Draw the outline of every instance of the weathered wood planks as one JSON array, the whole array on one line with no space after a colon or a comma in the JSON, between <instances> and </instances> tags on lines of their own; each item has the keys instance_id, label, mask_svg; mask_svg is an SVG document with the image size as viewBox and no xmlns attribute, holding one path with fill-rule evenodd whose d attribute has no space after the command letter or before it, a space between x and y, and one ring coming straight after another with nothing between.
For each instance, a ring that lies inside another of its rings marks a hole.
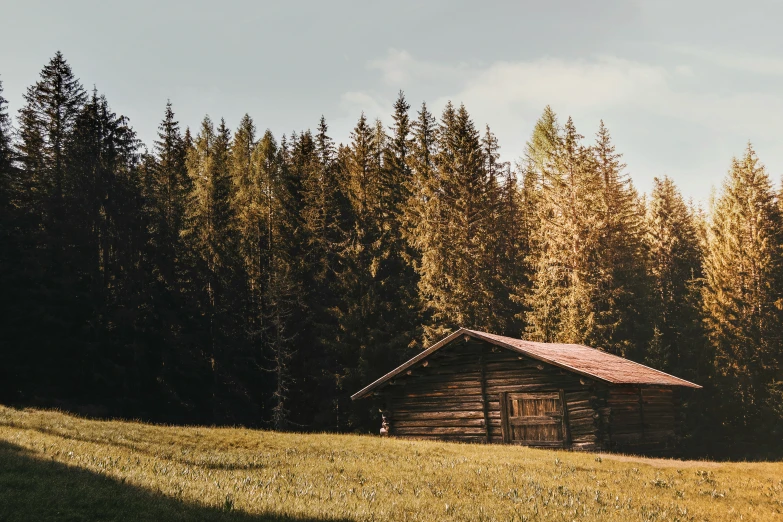
<instances>
[{"instance_id":1,"label":"weathered wood planks","mask_svg":"<svg viewBox=\"0 0 783 522\"><path fill-rule=\"evenodd\" d=\"M379 390L387 401L390 432L393 436L472 442L511 442L514 429L522 437L530 436L541 438L557 436L562 441L522 440L522 444L551 445L581 450L613 449L630 452L662 452L669 448L676 437L678 423L675 394L672 389L662 386L623 386L600 382L471 338L466 342L461 339L453 342L449 349L436 352L422 362L409 368L410 374L395 377L393 386L387 386ZM557 400L562 406L561 414L550 418L518 416L511 421L503 415L502 409L509 396L521 398L534 396Z\"/></svg>"}]
</instances>

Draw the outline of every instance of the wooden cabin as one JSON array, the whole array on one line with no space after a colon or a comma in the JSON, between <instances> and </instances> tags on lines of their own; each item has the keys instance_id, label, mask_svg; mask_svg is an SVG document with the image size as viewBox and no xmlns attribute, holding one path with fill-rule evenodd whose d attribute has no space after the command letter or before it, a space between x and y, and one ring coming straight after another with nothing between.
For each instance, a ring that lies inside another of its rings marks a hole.
<instances>
[{"instance_id":1,"label":"wooden cabin","mask_svg":"<svg viewBox=\"0 0 783 522\"><path fill-rule=\"evenodd\" d=\"M383 413L382 433L398 437L489 443L504 443L585 450L609 450L633 453L671 453L680 435L678 408L682 393L701 386L634 362L584 345L532 342L461 328L353 395L353 400L374 397Z\"/></svg>"}]
</instances>

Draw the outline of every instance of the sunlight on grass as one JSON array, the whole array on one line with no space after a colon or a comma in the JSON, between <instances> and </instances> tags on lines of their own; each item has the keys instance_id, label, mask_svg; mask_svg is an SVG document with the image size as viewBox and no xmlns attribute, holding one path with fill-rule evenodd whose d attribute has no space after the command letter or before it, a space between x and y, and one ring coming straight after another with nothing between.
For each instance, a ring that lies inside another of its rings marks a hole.
<instances>
[{"instance_id":1,"label":"sunlight on grass","mask_svg":"<svg viewBox=\"0 0 783 522\"><path fill-rule=\"evenodd\" d=\"M210 509L214 512L298 520L517 520L674 521L783 520L783 463L722 463L641 459L525 448L398 440L367 436L316 434L286 434L246 429L154 426L139 423L91 421L52 411L0 409L0 441L28 458L79 469L149 495L142 502L166 499ZM13 483L20 468L3 465L10 456L0 451L0 485ZM32 514L43 507L14 504L14 488L0 488L0 505L29 509ZM111 515L81 512L76 519L111 519ZM175 516L167 511L144 515L164 520ZM11 519L26 519L16 511ZM53 515L38 511L39 518Z\"/></svg>"}]
</instances>

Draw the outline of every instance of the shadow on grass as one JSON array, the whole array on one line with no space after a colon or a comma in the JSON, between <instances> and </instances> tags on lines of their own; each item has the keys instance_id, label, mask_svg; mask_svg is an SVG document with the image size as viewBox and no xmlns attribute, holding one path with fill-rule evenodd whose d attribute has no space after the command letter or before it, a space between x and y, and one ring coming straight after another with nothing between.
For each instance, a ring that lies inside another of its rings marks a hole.
<instances>
[{"instance_id":1,"label":"shadow on grass","mask_svg":"<svg viewBox=\"0 0 783 522\"><path fill-rule=\"evenodd\" d=\"M0 425L21 429L31 430L40 433L55 436L65 440L99 444L105 446L111 446L125 449L151 456L160 456L157 453L143 449L140 445L147 442L146 440L134 443L114 441L99 437L92 437L67 433L62 430L38 426L28 426L22 423L6 422L0 422ZM248 470L264 467L264 464L242 463L232 464L214 463L199 461L192 459L186 459L172 452L164 457L167 459L190 466L197 466L209 469L232 470Z\"/></svg>"},{"instance_id":2,"label":"shadow on grass","mask_svg":"<svg viewBox=\"0 0 783 522\"><path fill-rule=\"evenodd\" d=\"M34 521L175 521L196 520L200 521L261 522L269 521L286 522L301 522L313 520L327 520L302 517L291 517L272 513L256 515L193 504L155 493L92 472L37 458L21 447L0 440L0 522ZM334 522L350 522L346 519L328 519Z\"/></svg>"}]
</instances>

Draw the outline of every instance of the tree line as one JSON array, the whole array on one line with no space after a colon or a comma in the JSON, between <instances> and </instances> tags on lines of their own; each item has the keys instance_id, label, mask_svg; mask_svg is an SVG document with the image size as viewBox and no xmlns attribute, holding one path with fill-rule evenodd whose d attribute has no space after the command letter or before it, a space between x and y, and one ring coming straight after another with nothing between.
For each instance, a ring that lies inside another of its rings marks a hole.
<instances>
[{"instance_id":1,"label":"tree line","mask_svg":"<svg viewBox=\"0 0 783 522\"><path fill-rule=\"evenodd\" d=\"M413 111L401 91L393 107L390 125L360 117L346 145L333 142L323 116L316 128L277 137L245 115L234 130L206 116L197 129L181 128L170 102L166 106L156 139L149 150L96 89L87 93L59 51L28 90L14 122L0 88L0 301L3 337L0 397L6 403L57 406L99 416L133 417L162 422L236 424L294 430L376 431L379 417L369 404L350 402L350 395L459 325L539 341L587 344L705 385L705 389L686 397L684 409L691 448L702 453L751 456L775 451L783 428L783 199L749 144L743 157L733 159L722 187L705 211L685 201L671 178L657 178L649 195L638 194L603 122L590 140L547 107L532 131L524 156L513 165L500 160L498 140L488 127L478 130L465 107L448 103L438 119L424 103Z\"/></svg>"}]
</instances>

